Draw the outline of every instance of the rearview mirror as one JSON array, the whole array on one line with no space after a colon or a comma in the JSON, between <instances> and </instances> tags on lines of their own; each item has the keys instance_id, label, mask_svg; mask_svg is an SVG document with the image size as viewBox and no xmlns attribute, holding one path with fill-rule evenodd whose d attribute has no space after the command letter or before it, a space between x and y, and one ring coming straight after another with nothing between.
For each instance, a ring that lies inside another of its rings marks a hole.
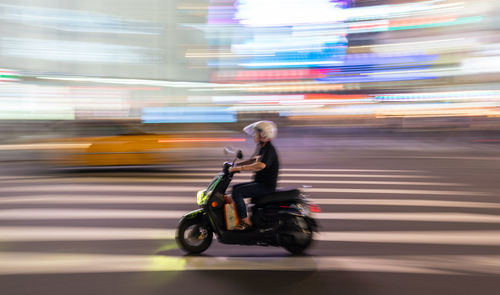
<instances>
[{"instance_id":1,"label":"rearview mirror","mask_svg":"<svg viewBox=\"0 0 500 295\"><path fill-rule=\"evenodd\" d=\"M231 154L236 155L236 158L241 159L243 158L243 155L241 150L235 150L234 147L230 146L226 146L224 149L224 153L227 155Z\"/></svg>"},{"instance_id":2,"label":"rearview mirror","mask_svg":"<svg viewBox=\"0 0 500 295\"><path fill-rule=\"evenodd\" d=\"M224 146L224 154L226 155L233 154L237 153L234 151L234 147L230 146L226 146L225 148Z\"/></svg>"}]
</instances>

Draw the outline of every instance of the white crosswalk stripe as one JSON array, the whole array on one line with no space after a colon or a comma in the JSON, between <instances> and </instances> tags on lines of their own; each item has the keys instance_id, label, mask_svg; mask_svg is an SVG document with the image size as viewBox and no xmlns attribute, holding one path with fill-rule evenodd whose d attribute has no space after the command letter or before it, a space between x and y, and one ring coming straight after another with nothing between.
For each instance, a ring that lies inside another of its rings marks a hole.
<instances>
[{"instance_id":1,"label":"white crosswalk stripe","mask_svg":"<svg viewBox=\"0 0 500 295\"><path fill-rule=\"evenodd\" d=\"M500 245L500 216L489 210L499 210L500 203L491 202L491 194L473 189L465 183L447 182L444 178L419 170L365 169L319 169L285 168L280 176L280 185L314 185L303 190L324 210L314 215L324 224L341 221L347 224L352 221L386 221L375 230L347 231L329 231L325 229L314 236L318 243L334 243L339 242L362 243L463 246L480 247ZM175 228L164 228L145 225L146 220L177 220L190 210L178 209L182 205L196 207L195 191L204 189L219 168L180 169L181 173L140 173L136 176L108 173L101 177L74 174L64 177L0 176L0 205L10 206L0 210L0 220L6 224L0 226L0 243L14 243L108 241L166 241L174 247ZM182 270L340 270L440 274L465 274L469 271L490 274L500 274L500 255L483 255L479 253L459 256L445 255L369 256L265 257L261 258L193 257L150 255L87 254L75 253L43 253L36 250L23 252L2 252L0 247L0 274L112 272ZM402 220L417 225L424 222L440 223L440 230L406 230L402 228L382 228L389 223L396 225ZM478 230L466 229L443 230L448 224L491 226L491 230ZM130 222L126 227L109 227L108 221L121 222L122 218ZM413 209L409 212L388 211L387 206ZM348 212L342 212L335 205L357 206ZM235 176L235 182L250 181L247 174ZM132 209L136 206L153 205L145 209ZM435 207L432 212L427 212L424 207ZM82 205L91 205L93 209L84 209ZM370 205L370 213L361 209ZM128 204L126 209L113 207ZM447 209L439 213L436 208ZM38 225L43 220L44 226Z\"/></svg>"},{"instance_id":2,"label":"white crosswalk stripe","mask_svg":"<svg viewBox=\"0 0 500 295\"><path fill-rule=\"evenodd\" d=\"M375 206L400 206L413 207L411 206L420 207L434 207L467 208L500 208L500 203L482 202L474 202L452 201L428 200L419 200L411 199L407 200L389 199L312 199L313 202L319 205L352 205Z\"/></svg>"},{"instance_id":3,"label":"white crosswalk stripe","mask_svg":"<svg viewBox=\"0 0 500 295\"><path fill-rule=\"evenodd\" d=\"M73 194L71 195L56 196L48 195L39 195L26 197L22 196L16 197L4 197L0 198L0 204L101 204L105 203L124 204L195 204L196 200L195 196L170 196L166 197L160 196L144 196L140 195L132 196L118 196L106 195L94 196Z\"/></svg>"},{"instance_id":4,"label":"white crosswalk stripe","mask_svg":"<svg viewBox=\"0 0 500 295\"><path fill-rule=\"evenodd\" d=\"M109 203L118 204L195 204L195 196L146 196L138 195L134 196L92 195L93 196L72 194L70 195L40 195L32 196L0 197L0 204L111 204ZM482 202L446 201L409 199L411 200L385 199L336 199L330 198L326 199L316 198L312 198L311 201L318 205L343 205L376 206L437 207L464 208L500 208L500 203Z\"/></svg>"},{"instance_id":5,"label":"white crosswalk stripe","mask_svg":"<svg viewBox=\"0 0 500 295\"><path fill-rule=\"evenodd\" d=\"M441 195L464 196L487 196L490 194L483 192L455 191L437 190L421 190L399 189L368 189L346 188L315 188L309 188L305 190L306 192L317 193L351 193L374 194L397 194L406 195L410 194L415 195Z\"/></svg>"},{"instance_id":6,"label":"white crosswalk stripe","mask_svg":"<svg viewBox=\"0 0 500 295\"><path fill-rule=\"evenodd\" d=\"M481 231L476 231L394 231L388 231L382 232L378 231L336 232L325 232L320 234L318 239L324 241L362 242L379 243L408 243L435 244L458 245L486 245L495 246L500 245L500 231L490 230L492 231Z\"/></svg>"},{"instance_id":7,"label":"white crosswalk stripe","mask_svg":"<svg viewBox=\"0 0 500 295\"><path fill-rule=\"evenodd\" d=\"M313 173L280 173L279 177L293 177L322 178L413 178L417 179L430 178L442 178L438 176L421 175L399 174L356 174L358 173L350 174L337 173L335 174ZM197 176L213 177L216 173L175 173L176 176ZM239 178L237 174L236 179Z\"/></svg>"},{"instance_id":8,"label":"white crosswalk stripe","mask_svg":"<svg viewBox=\"0 0 500 295\"><path fill-rule=\"evenodd\" d=\"M426 171L420 170L408 170L374 169L340 169L318 168L281 168L280 171L286 171L309 172L365 172L376 173L380 172L387 173L423 173ZM213 167L215 168L183 168L179 171L210 171L215 172L220 171L220 168Z\"/></svg>"},{"instance_id":9,"label":"white crosswalk stripe","mask_svg":"<svg viewBox=\"0 0 500 295\"><path fill-rule=\"evenodd\" d=\"M69 227L50 227L34 226L30 227L22 226L0 226L0 242L27 241L78 241L113 240L173 240L175 237L175 229L141 228ZM431 244L490 245L495 246L500 245L500 230L469 231L465 230L461 231L411 231L407 232L395 231L358 231L354 232L334 231L325 231L315 235L315 240L330 242L359 242L382 243L412 243Z\"/></svg>"},{"instance_id":10,"label":"white crosswalk stripe","mask_svg":"<svg viewBox=\"0 0 500 295\"><path fill-rule=\"evenodd\" d=\"M104 191L109 192L118 191L122 191L138 193L140 192L144 193L153 192L161 193L174 192L195 192L205 188L199 184L195 186L160 186L128 185L120 185L98 184L89 185L75 184L49 184L45 185L19 186L2 187L3 193L21 192L66 192L70 191L75 192L89 192ZM484 192L462 191L436 190L408 189L370 189L348 188L318 188L314 187L305 189L306 192L315 193L353 193L376 194L403 194L426 195L444 195L467 196L486 196L490 194Z\"/></svg>"},{"instance_id":11,"label":"white crosswalk stripe","mask_svg":"<svg viewBox=\"0 0 500 295\"><path fill-rule=\"evenodd\" d=\"M18 226L0 226L0 241L4 242L23 241L59 241L114 240L144 240L153 239L166 240L175 238L175 229L138 228L125 228L85 227L44 227L38 226L34 227Z\"/></svg>"},{"instance_id":12,"label":"white crosswalk stripe","mask_svg":"<svg viewBox=\"0 0 500 295\"><path fill-rule=\"evenodd\" d=\"M405 170L383 169L342 169L320 168L281 168L280 171L285 172L285 171L310 172L365 172L376 173L380 172L387 173L423 173L426 171L420 170ZM207 168L182 168L178 171L208 171L215 172L220 171L220 167Z\"/></svg>"},{"instance_id":13,"label":"white crosswalk stripe","mask_svg":"<svg viewBox=\"0 0 500 295\"><path fill-rule=\"evenodd\" d=\"M152 255L116 255L65 253L30 253L6 252L0 254L0 274L33 274L48 273L59 274L63 273L122 272L140 272L200 270L262 270L315 271L335 270L344 271L385 272L424 274L439 274L443 275L456 274L466 274L472 271L487 274L500 274L500 256L472 255L394 256L337 257L333 256L305 257L278 257L274 258L244 257L183 257Z\"/></svg>"},{"instance_id":14,"label":"white crosswalk stripe","mask_svg":"<svg viewBox=\"0 0 500 295\"><path fill-rule=\"evenodd\" d=\"M426 171L418 170L401 170L379 169L313 169L291 168L282 168L279 176L283 177L338 177L343 178L347 177L352 178L421 178L440 178L436 176L420 175ZM180 169L176 172L141 173L139 174L146 179L151 179L151 177L157 177L167 178L173 176L191 176L189 177L198 176L213 177L216 173L220 172L220 167L214 167L212 168L184 168ZM69 177L60 177L52 175L43 175L39 176L27 175L12 176L0 175L0 182L10 182L41 179L40 180L54 179L59 180L64 179ZM208 171L212 173L199 173L195 171ZM88 178L80 174L78 178ZM286 172L303 172L301 173L284 173ZM358 172L367 173L372 173L370 174L361 174ZM338 172L350 172L348 174ZM310 173L312 172L322 172L320 173ZM122 176L118 179L124 179ZM393 174L385 174L387 173L395 173ZM238 175L236 178L240 178Z\"/></svg>"},{"instance_id":15,"label":"white crosswalk stripe","mask_svg":"<svg viewBox=\"0 0 500 295\"><path fill-rule=\"evenodd\" d=\"M83 177L79 178L69 177L63 178L55 178L39 179L45 183L65 183L69 182L74 183L88 182L97 183L109 182L126 183L132 182L137 183L163 183L167 184L176 183L200 183L209 182L211 178L133 178L133 180L125 178L113 177L96 178L94 177ZM295 184L299 183L316 184L340 184L363 185L395 185L404 186L408 185L417 186L466 186L466 184L460 183L438 182L408 181L387 181L381 180L377 181L369 180L322 180L300 179L280 179L278 184ZM34 179L15 179L8 182L12 184L25 183L32 183ZM235 178L233 183L253 181L249 178Z\"/></svg>"},{"instance_id":16,"label":"white crosswalk stripe","mask_svg":"<svg viewBox=\"0 0 500 295\"><path fill-rule=\"evenodd\" d=\"M0 220L17 220L21 219L25 220L32 219L42 220L59 219L180 219L187 211L175 210L130 210L108 209L74 209L64 208L62 209L12 209L0 210ZM414 212L402 213L387 212L367 213L363 212L335 213L328 212L326 213L316 213L315 217L319 219L328 220L371 220L414 221L476 223L500 223L500 216L483 214L451 213L432 212L422 213L412 213Z\"/></svg>"}]
</instances>

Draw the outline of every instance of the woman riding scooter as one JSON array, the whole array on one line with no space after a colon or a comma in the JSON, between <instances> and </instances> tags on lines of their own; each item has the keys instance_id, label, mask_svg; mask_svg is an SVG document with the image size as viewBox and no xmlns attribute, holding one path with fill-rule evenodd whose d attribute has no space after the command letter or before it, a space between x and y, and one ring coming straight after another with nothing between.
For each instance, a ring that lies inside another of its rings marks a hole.
<instances>
[{"instance_id":1,"label":"woman riding scooter","mask_svg":"<svg viewBox=\"0 0 500 295\"><path fill-rule=\"evenodd\" d=\"M253 182L241 183L233 186L232 193L232 197L235 203L240 220L240 224L233 229L238 230L244 230L253 225L250 219L247 215L247 211L244 198L251 198L254 200L272 193L276 190L279 168L279 161L277 153L271 141L277 134L277 128L275 123L271 121L259 121L245 127L243 131L254 138L257 148L251 160L239 163L235 166L229 169L230 173L245 171L251 171L255 172Z\"/></svg>"},{"instance_id":2,"label":"woman riding scooter","mask_svg":"<svg viewBox=\"0 0 500 295\"><path fill-rule=\"evenodd\" d=\"M303 253L311 244L313 240L313 232L318 232L318 226L312 212L319 212L317 205L311 203L307 197L300 189L283 190L275 191L279 167L278 157L271 141L276 135L276 126L273 122L265 121L259 121L243 129L248 133L252 134L257 144L257 150L252 160L235 165L236 159L242 159L242 152L237 150L233 161L224 163L221 171L217 173L206 188L197 192L196 201L200 208L184 214L179 223L176 233L176 241L180 248L190 254L199 254L208 249L211 244L214 234L220 243L236 245L251 245L283 247L293 254ZM233 197L236 204L238 213L243 220L237 228L241 231L234 230L232 210L226 210L230 202L225 196L235 173L240 171L256 171L253 182L233 186ZM252 225L248 217L244 201L245 197L252 197Z\"/></svg>"}]
</instances>

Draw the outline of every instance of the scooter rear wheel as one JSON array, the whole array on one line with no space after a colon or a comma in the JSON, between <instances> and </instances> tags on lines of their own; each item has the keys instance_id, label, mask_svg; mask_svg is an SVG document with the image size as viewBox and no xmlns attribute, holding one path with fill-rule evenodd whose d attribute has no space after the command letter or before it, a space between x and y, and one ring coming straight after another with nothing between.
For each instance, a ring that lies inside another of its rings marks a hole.
<instances>
[{"instance_id":1,"label":"scooter rear wheel","mask_svg":"<svg viewBox=\"0 0 500 295\"><path fill-rule=\"evenodd\" d=\"M313 232L311 227L304 218L296 216L285 219L285 230L280 235L280 244L287 250L291 253L295 255L299 255L303 253L311 244L313 240Z\"/></svg>"},{"instance_id":2,"label":"scooter rear wheel","mask_svg":"<svg viewBox=\"0 0 500 295\"><path fill-rule=\"evenodd\" d=\"M211 244L213 238L213 234L212 230L208 228L198 220L194 219L187 219L180 222L176 234L176 241L179 247L186 252L190 254L198 254L204 252Z\"/></svg>"}]
</instances>

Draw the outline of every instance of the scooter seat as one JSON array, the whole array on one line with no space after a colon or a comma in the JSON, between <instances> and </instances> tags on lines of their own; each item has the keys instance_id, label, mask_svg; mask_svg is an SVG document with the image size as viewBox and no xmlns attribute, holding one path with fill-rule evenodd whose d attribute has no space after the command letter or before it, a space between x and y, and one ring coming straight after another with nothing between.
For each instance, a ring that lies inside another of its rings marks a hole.
<instances>
[{"instance_id":1,"label":"scooter seat","mask_svg":"<svg viewBox=\"0 0 500 295\"><path fill-rule=\"evenodd\" d=\"M256 205L263 205L273 203L298 200L300 196L300 191L297 189L289 189L287 190L278 190L271 194L266 196L261 197L256 199L252 199L252 203Z\"/></svg>"}]
</instances>

